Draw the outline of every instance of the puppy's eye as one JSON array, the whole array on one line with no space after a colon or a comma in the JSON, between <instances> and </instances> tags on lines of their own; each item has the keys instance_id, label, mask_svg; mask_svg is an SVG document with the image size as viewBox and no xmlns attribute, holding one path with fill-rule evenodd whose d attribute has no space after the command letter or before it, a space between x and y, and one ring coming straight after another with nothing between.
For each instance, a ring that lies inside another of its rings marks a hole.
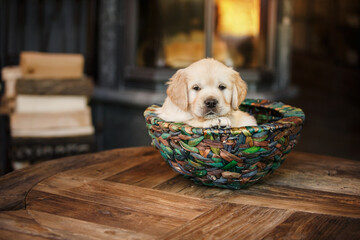
<instances>
[{"instance_id":1,"label":"puppy's eye","mask_svg":"<svg viewBox=\"0 0 360 240\"><path fill-rule=\"evenodd\" d=\"M219 84L219 89L222 90L226 89L226 86L221 84L220 86Z\"/></svg>"},{"instance_id":2,"label":"puppy's eye","mask_svg":"<svg viewBox=\"0 0 360 240\"><path fill-rule=\"evenodd\" d=\"M202 89L197 85L195 85L191 88L196 91L200 91Z\"/></svg>"}]
</instances>

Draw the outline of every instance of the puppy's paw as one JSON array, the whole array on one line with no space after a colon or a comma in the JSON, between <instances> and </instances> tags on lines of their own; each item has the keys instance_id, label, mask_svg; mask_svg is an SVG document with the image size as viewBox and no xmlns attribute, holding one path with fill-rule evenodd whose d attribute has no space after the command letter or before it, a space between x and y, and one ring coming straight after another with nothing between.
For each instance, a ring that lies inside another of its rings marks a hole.
<instances>
[{"instance_id":1,"label":"puppy's paw","mask_svg":"<svg viewBox=\"0 0 360 240\"><path fill-rule=\"evenodd\" d=\"M229 118L227 117L221 117L219 118L218 119L218 124L219 122L218 126L221 127L226 128L231 127L231 122Z\"/></svg>"},{"instance_id":2,"label":"puppy's paw","mask_svg":"<svg viewBox=\"0 0 360 240\"><path fill-rule=\"evenodd\" d=\"M229 118L225 117L221 117L213 119L212 119L205 122L204 124L204 128L213 128L211 127L226 128L231 127L231 122Z\"/></svg>"}]
</instances>

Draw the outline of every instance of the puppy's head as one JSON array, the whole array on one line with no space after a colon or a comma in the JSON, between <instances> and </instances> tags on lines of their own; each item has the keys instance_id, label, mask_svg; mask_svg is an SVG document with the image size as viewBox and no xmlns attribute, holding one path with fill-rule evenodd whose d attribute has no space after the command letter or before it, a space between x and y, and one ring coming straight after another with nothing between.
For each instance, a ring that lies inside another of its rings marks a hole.
<instances>
[{"instance_id":1,"label":"puppy's head","mask_svg":"<svg viewBox=\"0 0 360 240\"><path fill-rule=\"evenodd\" d=\"M190 111L195 118L206 119L210 119L229 114L233 110L238 110L238 107L245 98L247 91L247 85L236 71L213 59L203 59L192 64L187 68L178 70L172 77L168 83L167 95L174 104L184 111Z\"/></svg>"}]
</instances>

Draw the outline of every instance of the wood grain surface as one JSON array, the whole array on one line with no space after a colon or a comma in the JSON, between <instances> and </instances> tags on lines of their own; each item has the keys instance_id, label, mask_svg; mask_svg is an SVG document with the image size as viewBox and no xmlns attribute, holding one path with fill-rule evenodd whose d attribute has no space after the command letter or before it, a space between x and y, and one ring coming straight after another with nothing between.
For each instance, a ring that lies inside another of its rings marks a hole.
<instances>
[{"instance_id":1,"label":"wood grain surface","mask_svg":"<svg viewBox=\"0 0 360 240\"><path fill-rule=\"evenodd\" d=\"M42 80L34 79L25 79L21 78L17 80L16 85L16 91L18 94L53 95L82 95L91 96L93 92L94 88L93 81L88 77L84 76L78 79L40 79Z\"/></svg>"},{"instance_id":2,"label":"wood grain surface","mask_svg":"<svg viewBox=\"0 0 360 240\"><path fill-rule=\"evenodd\" d=\"M22 72L23 78L30 79L74 79L81 78L83 74L84 64L85 61L83 56L80 54L58 53L33 52L27 51L23 51L20 55L20 67Z\"/></svg>"},{"instance_id":3,"label":"wood grain surface","mask_svg":"<svg viewBox=\"0 0 360 240\"><path fill-rule=\"evenodd\" d=\"M172 171L156 150L150 147L139 147L107 151L94 154L82 155L45 162L20 171L13 172L0 178L0 239L248 239L360 239L360 166L354 161L326 156L295 152L291 153L286 161L275 173L249 188L242 190L230 190L198 186Z\"/></svg>"}]
</instances>

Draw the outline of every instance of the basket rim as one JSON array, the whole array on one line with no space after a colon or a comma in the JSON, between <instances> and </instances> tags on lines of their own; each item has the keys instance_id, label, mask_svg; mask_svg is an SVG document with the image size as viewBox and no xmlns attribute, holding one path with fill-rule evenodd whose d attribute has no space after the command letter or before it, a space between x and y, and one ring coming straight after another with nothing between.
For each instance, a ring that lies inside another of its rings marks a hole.
<instances>
[{"instance_id":1,"label":"basket rim","mask_svg":"<svg viewBox=\"0 0 360 240\"><path fill-rule=\"evenodd\" d=\"M164 129L168 128L173 129L182 129L184 128L187 133L192 134L190 133L213 134L231 134L236 135L240 134L251 135L254 133L259 133L265 131L273 131L285 128L294 127L302 125L305 119L305 115L302 109L285 104L281 102L272 101L264 99L251 99L247 98L242 102L240 106L248 106L257 107L274 110L280 114L282 118L276 121L269 123L261 124L257 126L246 126L238 128L229 128L225 129L211 128L203 128L193 127L185 123L181 122L168 122L158 117L155 111L162 106L160 105L152 105L146 108L144 112L144 116L147 120L148 124L155 125L161 125L160 127Z\"/></svg>"}]
</instances>

